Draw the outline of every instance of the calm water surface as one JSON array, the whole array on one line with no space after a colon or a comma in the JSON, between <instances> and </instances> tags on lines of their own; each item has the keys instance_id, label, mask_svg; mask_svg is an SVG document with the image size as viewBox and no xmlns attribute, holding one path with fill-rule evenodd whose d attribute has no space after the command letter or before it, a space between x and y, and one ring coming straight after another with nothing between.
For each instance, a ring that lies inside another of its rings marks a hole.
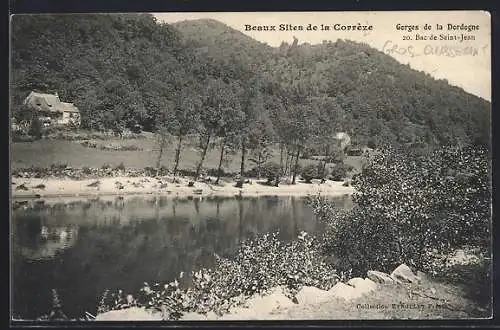
<instances>
[{"instance_id":1,"label":"calm water surface","mask_svg":"<svg viewBox=\"0 0 500 330\"><path fill-rule=\"evenodd\" d=\"M81 317L85 311L95 314L99 300L105 289L122 289L126 292L136 292L144 282L163 282L172 280L182 271L186 272L203 267L211 267L214 252L222 256L232 256L239 242L256 234L279 231L281 240L295 239L301 230L313 233L321 230L304 198L286 197L177 199L169 197L129 197L83 201L46 202L34 208L20 207L12 211L12 293L14 316L23 319L33 319L50 311L51 301L51 289L56 289L60 296L64 310L69 317ZM352 202L348 196L333 199L339 207L350 207Z\"/></svg>"}]
</instances>

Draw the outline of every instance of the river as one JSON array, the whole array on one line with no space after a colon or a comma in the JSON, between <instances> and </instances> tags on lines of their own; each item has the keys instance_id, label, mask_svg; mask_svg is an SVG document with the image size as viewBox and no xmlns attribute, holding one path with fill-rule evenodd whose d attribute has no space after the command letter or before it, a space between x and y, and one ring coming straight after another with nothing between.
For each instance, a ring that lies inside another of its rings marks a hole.
<instances>
[{"instance_id":1,"label":"river","mask_svg":"<svg viewBox=\"0 0 500 330\"><path fill-rule=\"evenodd\" d=\"M212 265L214 253L224 256L231 256L241 241L254 235L278 231L282 240L295 239L301 230L313 233L321 231L321 225L317 223L305 199L300 197L206 198L179 199L170 197L141 197L107 198L84 201L61 200L54 202L37 203L35 207L21 206L12 211L11 230L11 260L13 317L24 319L33 319L50 311L53 288L59 293L64 312L70 317L79 318L87 311L95 315L99 299L105 289L122 289L126 292L137 292L144 282L164 282L172 280L182 271L188 273L192 270ZM352 203L349 195L333 198L338 207L350 207Z\"/></svg>"}]
</instances>

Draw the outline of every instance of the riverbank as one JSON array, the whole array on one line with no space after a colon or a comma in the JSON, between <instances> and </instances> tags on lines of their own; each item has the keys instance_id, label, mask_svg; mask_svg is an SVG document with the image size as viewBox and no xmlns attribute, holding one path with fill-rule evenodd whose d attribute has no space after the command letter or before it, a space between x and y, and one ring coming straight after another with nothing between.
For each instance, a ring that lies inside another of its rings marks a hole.
<instances>
[{"instance_id":1,"label":"riverbank","mask_svg":"<svg viewBox=\"0 0 500 330\"><path fill-rule=\"evenodd\" d=\"M288 184L282 184L278 187L267 185L265 180L251 179L240 188L235 187L235 182L223 182L217 185L205 182L193 182L185 178L160 177L156 178L150 177L132 177L122 176L96 179L87 179L83 180L52 178L11 178L12 198L73 197L111 196L132 195L143 195L152 194L177 196L181 197L198 196L303 196L320 194L330 196L336 196L354 193L354 188L350 186L344 186L342 182L328 180L322 184L318 179L312 183L298 182L294 185Z\"/></svg>"},{"instance_id":2,"label":"riverbank","mask_svg":"<svg viewBox=\"0 0 500 330\"><path fill-rule=\"evenodd\" d=\"M484 306L480 306L466 294L463 287L447 282L440 281L421 272L414 273L405 265L401 265L390 274L374 271L369 271L366 278L353 278L345 283L340 282L327 291L309 286L303 286L296 295L295 303L285 295L283 287L277 287L270 290L269 294L262 296L257 294L247 300L241 305L233 308L226 314L219 316L212 312L204 314L191 312L183 314L180 319L185 321L220 320L316 320L405 319L449 319L490 318L492 313ZM133 307L120 310L116 310L97 315L95 321L130 321L134 320L159 321L164 319L161 313L156 313L137 307ZM462 266L469 264L465 259L455 261Z\"/></svg>"}]
</instances>

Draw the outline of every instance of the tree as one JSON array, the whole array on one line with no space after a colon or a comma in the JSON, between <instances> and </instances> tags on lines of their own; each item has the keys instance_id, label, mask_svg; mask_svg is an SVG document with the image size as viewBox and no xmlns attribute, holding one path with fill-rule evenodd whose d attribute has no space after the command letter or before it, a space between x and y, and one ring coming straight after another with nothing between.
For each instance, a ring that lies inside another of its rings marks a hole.
<instances>
[{"instance_id":1,"label":"tree","mask_svg":"<svg viewBox=\"0 0 500 330\"><path fill-rule=\"evenodd\" d=\"M32 117L32 118L29 131L28 134L36 139L41 139L42 137L42 128L38 115L34 113Z\"/></svg>"},{"instance_id":2,"label":"tree","mask_svg":"<svg viewBox=\"0 0 500 330\"><path fill-rule=\"evenodd\" d=\"M246 136L245 132L246 128L246 114L241 109L241 105L239 100L242 92L240 87L237 83L229 86L231 92L226 95L226 100L228 107L222 109L220 126L217 135L220 139L220 158L217 173L216 184L218 184L221 176L222 171L221 171L224 153L227 149L235 150L241 145L243 149L242 150L243 159L242 166L244 166Z\"/></svg>"},{"instance_id":3,"label":"tree","mask_svg":"<svg viewBox=\"0 0 500 330\"><path fill-rule=\"evenodd\" d=\"M187 135L196 132L196 131L200 124L200 114L202 106L202 102L197 89L187 87L183 87L176 98L174 105L174 111L168 123L168 129L173 135L177 137L177 145L175 151L173 174L176 176L179 164L183 141Z\"/></svg>"},{"instance_id":4,"label":"tree","mask_svg":"<svg viewBox=\"0 0 500 330\"><path fill-rule=\"evenodd\" d=\"M294 152L292 156L292 162L294 162L292 172L292 184L295 184L297 173L299 169L298 164L300 154L311 134L313 124L314 116L311 111L310 106L302 104L290 107L290 115L288 121L288 138L289 144Z\"/></svg>"},{"instance_id":5,"label":"tree","mask_svg":"<svg viewBox=\"0 0 500 330\"><path fill-rule=\"evenodd\" d=\"M262 167L265 163L269 162L267 161L272 157L271 150L268 146L264 146L260 145L259 146L253 149L252 150L252 157L249 158L249 161L257 165L257 179L261 178L262 171Z\"/></svg>"},{"instance_id":6,"label":"tree","mask_svg":"<svg viewBox=\"0 0 500 330\"><path fill-rule=\"evenodd\" d=\"M167 145L169 145L172 139L172 135L169 129L171 127L170 124L174 115L171 109L174 107L174 102L166 101L156 119L155 130L156 135L157 139L158 151L158 155L156 164L157 174L158 175L160 171L161 165L161 160Z\"/></svg>"},{"instance_id":7,"label":"tree","mask_svg":"<svg viewBox=\"0 0 500 330\"><path fill-rule=\"evenodd\" d=\"M263 151L263 147L270 142L268 141L269 133L269 129L270 121L266 122L264 100L262 95L259 89L259 85L258 81L250 81L241 94L242 111L244 112L244 120L240 124L238 130L238 140L241 152L240 173L240 179L236 187L242 187L245 180L244 176L245 172L245 162L248 153L255 149ZM258 158L262 158L265 154L258 152ZM260 167L265 161L259 164Z\"/></svg>"},{"instance_id":8,"label":"tree","mask_svg":"<svg viewBox=\"0 0 500 330\"><path fill-rule=\"evenodd\" d=\"M158 151L158 155L156 163L156 175L158 176L160 172L161 166L161 160L167 145L169 144L171 140L171 136L168 131L165 127L160 127L157 131L157 139Z\"/></svg>"},{"instance_id":9,"label":"tree","mask_svg":"<svg viewBox=\"0 0 500 330\"><path fill-rule=\"evenodd\" d=\"M432 270L435 253L446 254L465 245L479 247L488 252L491 247L491 172L489 159L491 155L484 148L464 147L446 147L417 153L410 149L384 149L372 155L369 163L353 181L356 191L354 197L356 207L340 215L334 210L325 212L329 207L329 203L317 205L314 210L324 219L328 219L329 226L326 237L326 243L330 251L346 256L356 273L365 272L370 269L389 270L402 262L424 271Z\"/></svg>"},{"instance_id":10,"label":"tree","mask_svg":"<svg viewBox=\"0 0 500 330\"><path fill-rule=\"evenodd\" d=\"M227 84L220 79L210 78L206 83L206 87L203 98L203 108L200 115L202 124L200 127L200 141L199 146L201 153L195 175L195 180L199 177L207 151L213 138L218 137L221 151L218 172L219 173L217 181L219 180L221 167L225 149L228 143L228 136L233 132L238 123L242 121L243 116L237 95L239 86L235 84Z\"/></svg>"}]
</instances>

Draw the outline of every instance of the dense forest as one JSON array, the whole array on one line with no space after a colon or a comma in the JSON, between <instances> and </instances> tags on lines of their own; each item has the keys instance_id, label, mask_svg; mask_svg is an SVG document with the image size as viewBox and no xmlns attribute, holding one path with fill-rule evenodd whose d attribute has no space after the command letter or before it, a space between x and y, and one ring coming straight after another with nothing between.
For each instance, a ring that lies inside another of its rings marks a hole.
<instances>
[{"instance_id":1,"label":"dense forest","mask_svg":"<svg viewBox=\"0 0 500 330\"><path fill-rule=\"evenodd\" d=\"M76 15L18 15L11 20L12 38L11 110L14 117L22 113L22 102L31 90L59 93L61 100L74 103L81 110L83 127L95 130L112 129L118 131L140 125L145 131L166 132L178 138L180 146L184 136L195 134L200 137L201 152L217 140L223 148L244 150L279 142L298 154L310 145L320 149L329 136L340 131L349 132L355 144L376 147L385 144L423 143L427 145L472 144L489 144L490 103L459 88L401 64L391 57L367 45L344 40L328 41L315 45L294 41L275 48L259 42L219 22L212 20L197 20L180 22L172 25L160 23L150 14L80 14Z\"/></svg>"}]
</instances>

